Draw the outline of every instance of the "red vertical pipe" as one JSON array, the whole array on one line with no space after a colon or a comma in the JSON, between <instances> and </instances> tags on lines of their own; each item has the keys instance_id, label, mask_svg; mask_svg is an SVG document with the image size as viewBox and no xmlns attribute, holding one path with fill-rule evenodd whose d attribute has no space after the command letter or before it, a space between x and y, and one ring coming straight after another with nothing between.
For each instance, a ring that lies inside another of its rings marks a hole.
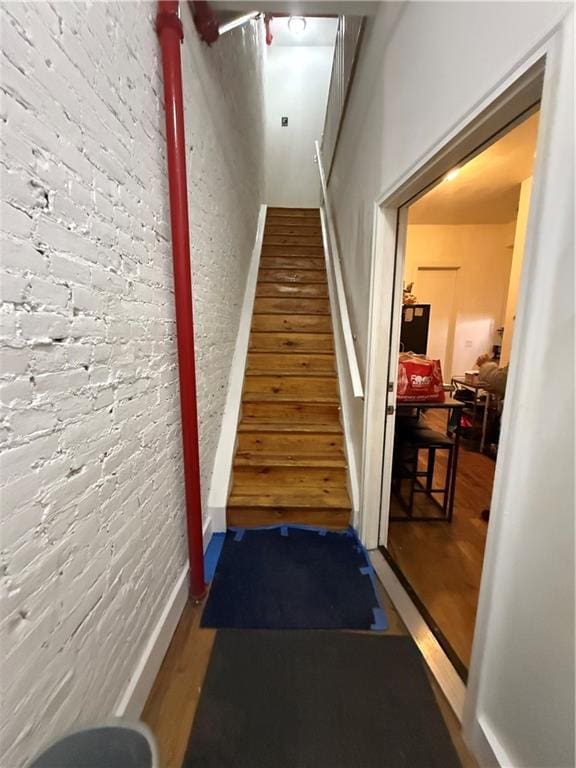
<instances>
[{"instance_id":1,"label":"red vertical pipe","mask_svg":"<svg viewBox=\"0 0 576 768\"><path fill-rule=\"evenodd\" d=\"M184 469L191 597L199 600L205 593L197 415L192 292L190 253L185 138L180 48L183 37L183 27L178 15L179 0L159 0L156 27L160 43L163 69L169 191L176 317Z\"/></svg>"}]
</instances>

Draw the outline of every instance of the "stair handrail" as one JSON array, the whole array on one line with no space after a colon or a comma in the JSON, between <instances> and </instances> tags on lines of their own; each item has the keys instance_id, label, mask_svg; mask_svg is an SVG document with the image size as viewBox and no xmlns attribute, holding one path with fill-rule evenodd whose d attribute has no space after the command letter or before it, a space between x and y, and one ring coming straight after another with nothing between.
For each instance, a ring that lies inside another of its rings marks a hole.
<instances>
[{"instance_id":1,"label":"stair handrail","mask_svg":"<svg viewBox=\"0 0 576 768\"><path fill-rule=\"evenodd\" d=\"M327 226L327 236L325 240L325 247L326 255L334 280L337 300L337 304L351 383L354 398L364 399L364 392L357 355L354 343L355 339L351 326L341 266L341 262L331 208L329 200L325 173L319 141L315 140L315 146L317 163L321 182L323 204Z\"/></svg>"}]
</instances>

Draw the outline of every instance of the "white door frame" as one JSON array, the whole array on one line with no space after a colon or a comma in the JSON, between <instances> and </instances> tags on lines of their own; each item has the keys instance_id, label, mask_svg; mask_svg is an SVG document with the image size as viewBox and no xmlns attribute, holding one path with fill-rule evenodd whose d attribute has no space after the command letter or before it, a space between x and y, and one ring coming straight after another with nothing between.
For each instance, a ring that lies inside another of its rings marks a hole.
<instances>
[{"instance_id":1,"label":"white door frame","mask_svg":"<svg viewBox=\"0 0 576 768\"><path fill-rule=\"evenodd\" d=\"M506 753L492 736L479 708L482 664L486 642L486 623L494 589L501 507L507 485L513 479L507 477L511 456L511 436L507 426L522 379L530 374L530 355L522 353L541 341L534 338L534 324L528 321L539 293L531 280L537 263L549 256L541 235L542 221L546 229L555 221L558 202L550 188L552 169L561 165L560 152L566 154L566 142L556 142L555 115L562 112L562 104L571 98L563 48L568 26L563 13L557 23L510 73L488 93L480 104L470 113L409 172L381 194L374 204L374 220L362 476L360 533L366 546L371 549L387 542L391 462L384 462L385 448L393 442L394 418L386 418L386 407L395 404L396 375L388 370L390 361L396 359L399 346L404 244L407 224L407 202L413 202L456 164L481 150L483 145L509 130L518 117L541 97L541 114L532 194L512 356L513 364L508 382L508 394L491 508L492 514L485 556L472 658L463 717L464 733L482 765L506 765Z\"/></svg>"}]
</instances>

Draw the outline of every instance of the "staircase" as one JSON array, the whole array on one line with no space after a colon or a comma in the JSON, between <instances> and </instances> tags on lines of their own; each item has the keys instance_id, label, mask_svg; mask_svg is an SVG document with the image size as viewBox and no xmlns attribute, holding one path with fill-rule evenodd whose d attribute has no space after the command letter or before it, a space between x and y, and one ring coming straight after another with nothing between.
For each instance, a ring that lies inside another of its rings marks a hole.
<instances>
[{"instance_id":1,"label":"staircase","mask_svg":"<svg viewBox=\"0 0 576 768\"><path fill-rule=\"evenodd\" d=\"M343 529L349 524L351 507L346 480L346 464L339 413L339 398L327 282L318 209L268 208L251 332L236 452L233 468L233 483L227 509L227 521L230 526L253 527L285 523L306 524L331 529Z\"/></svg>"}]
</instances>

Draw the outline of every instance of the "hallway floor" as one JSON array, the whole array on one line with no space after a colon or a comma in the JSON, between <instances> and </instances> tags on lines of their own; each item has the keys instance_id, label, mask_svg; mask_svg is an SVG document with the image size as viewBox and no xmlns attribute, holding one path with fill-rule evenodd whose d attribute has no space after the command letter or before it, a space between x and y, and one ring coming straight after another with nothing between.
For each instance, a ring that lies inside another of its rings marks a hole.
<instances>
[{"instance_id":1,"label":"hallway floor","mask_svg":"<svg viewBox=\"0 0 576 768\"><path fill-rule=\"evenodd\" d=\"M462 445L459 453L453 523L390 522L388 550L394 561L465 669L469 667L488 524L481 517L482 510L490 506L494 476L495 462L490 458ZM445 429L445 415L429 412L424 419L434 429L441 431ZM395 516L405 514L393 495L390 508ZM446 462L439 454L437 484L440 485ZM422 493L418 503L422 505L418 512L425 514L424 506L430 503Z\"/></svg>"},{"instance_id":2,"label":"hallway floor","mask_svg":"<svg viewBox=\"0 0 576 768\"><path fill-rule=\"evenodd\" d=\"M185 609L146 704L141 719L152 729L157 741L160 758L160 768L181 768L216 635L216 630L200 628L200 620L204 606L188 603ZM477 763L468 751L461 737L459 723L433 678L429 675L431 685L458 755L464 768L477 768ZM407 631L385 591L378 584L381 600L389 618L389 629L381 635L408 635ZM256 766L253 768L269 768L266 766ZM362 768L362 766L350 766L350 768Z\"/></svg>"}]
</instances>

